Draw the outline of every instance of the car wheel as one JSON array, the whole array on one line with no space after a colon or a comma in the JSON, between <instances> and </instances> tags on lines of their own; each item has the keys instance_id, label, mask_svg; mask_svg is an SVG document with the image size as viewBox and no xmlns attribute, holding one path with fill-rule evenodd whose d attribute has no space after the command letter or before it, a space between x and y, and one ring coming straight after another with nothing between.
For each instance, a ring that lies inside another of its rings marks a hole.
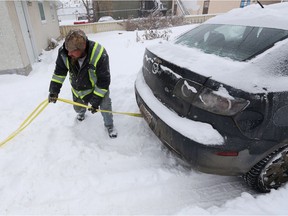
<instances>
[{"instance_id":1,"label":"car wheel","mask_svg":"<svg viewBox=\"0 0 288 216\"><path fill-rule=\"evenodd\" d=\"M278 188L288 181L288 145L273 152L256 164L249 172L244 175L244 179L247 183L251 187L260 192L264 192L265 193L270 192L271 189L276 189Z\"/></svg>"}]
</instances>

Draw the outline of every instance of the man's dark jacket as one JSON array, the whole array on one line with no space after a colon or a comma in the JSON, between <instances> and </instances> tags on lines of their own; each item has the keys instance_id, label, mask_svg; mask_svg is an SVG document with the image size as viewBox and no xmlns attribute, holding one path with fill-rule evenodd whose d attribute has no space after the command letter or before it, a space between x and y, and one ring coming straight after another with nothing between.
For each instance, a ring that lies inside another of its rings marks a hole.
<instances>
[{"instance_id":1,"label":"man's dark jacket","mask_svg":"<svg viewBox=\"0 0 288 216\"><path fill-rule=\"evenodd\" d=\"M92 89L92 84L89 76L88 69L96 70L96 75L97 79L96 86L101 89L105 89L108 90L110 83L109 57L105 49L103 50L102 54L97 63L96 68L89 62L92 54L92 50L95 44L95 42L87 39L86 44L86 51L87 55L83 63L81 68L79 68L78 60L77 63L72 63L71 59L72 58L68 56L68 52L65 47L65 42L58 52L58 56L56 62L56 66L54 71L54 75L58 76L67 77L68 69L63 59L68 57L69 65L69 69L70 81L72 88L78 91L87 90ZM52 80L50 84L49 92L55 94L59 94L60 90L62 86L62 83L56 82ZM92 92L83 98L82 98L86 103L90 102L93 105L92 101L98 101L98 105L102 97L95 94ZM98 46L102 46L99 43Z\"/></svg>"}]
</instances>

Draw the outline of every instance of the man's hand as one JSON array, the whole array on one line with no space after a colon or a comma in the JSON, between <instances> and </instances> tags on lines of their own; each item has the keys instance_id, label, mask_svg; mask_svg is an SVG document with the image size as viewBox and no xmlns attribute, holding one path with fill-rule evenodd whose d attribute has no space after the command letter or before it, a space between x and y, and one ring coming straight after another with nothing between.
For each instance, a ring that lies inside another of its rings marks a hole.
<instances>
[{"instance_id":1,"label":"man's hand","mask_svg":"<svg viewBox=\"0 0 288 216\"><path fill-rule=\"evenodd\" d=\"M88 108L88 109L92 114L96 113L98 108L96 108L92 106L93 107Z\"/></svg>"},{"instance_id":2,"label":"man's hand","mask_svg":"<svg viewBox=\"0 0 288 216\"><path fill-rule=\"evenodd\" d=\"M98 110L102 100L102 98L98 96L94 95L93 95L90 100L90 105L91 103L92 107L88 109L93 114L97 112L97 108Z\"/></svg>"},{"instance_id":3,"label":"man's hand","mask_svg":"<svg viewBox=\"0 0 288 216\"><path fill-rule=\"evenodd\" d=\"M48 102L51 103L56 103L56 102L58 98L58 94L54 93L50 93L48 97Z\"/></svg>"}]
</instances>

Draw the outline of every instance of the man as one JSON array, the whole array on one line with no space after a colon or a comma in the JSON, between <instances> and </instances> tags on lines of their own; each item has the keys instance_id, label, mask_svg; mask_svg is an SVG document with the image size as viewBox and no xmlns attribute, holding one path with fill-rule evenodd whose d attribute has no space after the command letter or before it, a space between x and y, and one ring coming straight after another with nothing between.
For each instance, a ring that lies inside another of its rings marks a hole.
<instances>
[{"instance_id":1,"label":"man","mask_svg":"<svg viewBox=\"0 0 288 216\"><path fill-rule=\"evenodd\" d=\"M96 113L99 107L103 110L112 110L111 101L109 94L110 77L109 58L105 48L96 42L89 40L83 31L79 29L74 30L70 30L65 39L63 46L59 49L54 72L50 85L48 99L49 103L56 103L60 90L69 70L69 77L72 89L73 102L76 102L87 105L89 102L92 106L89 110L92 114ZM105 127L107 128L108 133L111 138L117 138L117 132L113 124L113 117L112 113L106 112L102 112ZM78 113L77 118L79 121L83 121L85 117L86 108L74 105L74 110Z\"/></svg>"}]
</instances>

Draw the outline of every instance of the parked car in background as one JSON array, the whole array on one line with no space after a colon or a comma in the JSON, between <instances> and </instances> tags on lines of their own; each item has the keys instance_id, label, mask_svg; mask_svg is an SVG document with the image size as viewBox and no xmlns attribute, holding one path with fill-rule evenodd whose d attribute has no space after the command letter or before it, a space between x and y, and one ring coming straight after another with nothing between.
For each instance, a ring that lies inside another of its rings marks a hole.
<instances>
[{"instance_id":1,"label":"parked car in background","mask_svg":"<svg viewBox=\"0 0 288 216\"><path fill-rule=\"evenodd\" d=\"M104 17L100 17L98 21L99 22L103 22L116 21L112 18L114 17L108 16L102 16Z\"/></svg>"},{"instance_id":2,"label":"parked car in background","mask_svg":"<svg viewBox=\"0 0 288 216\"><path fill-rule=\"evenodd\" d=\"M243 176L248 185L260 192L268 192L272 189L276 189L288 181L288 15L288 3L280 3L262 7L257 4L234 10L210 19L180 36L176 40L154 46L147 47L143 59L143 66L138 75L135 85L136 100L142 114L152 130L167 147L187 161L196 169L206 173L233 176Z\"/></svg>"}]
</instances>

